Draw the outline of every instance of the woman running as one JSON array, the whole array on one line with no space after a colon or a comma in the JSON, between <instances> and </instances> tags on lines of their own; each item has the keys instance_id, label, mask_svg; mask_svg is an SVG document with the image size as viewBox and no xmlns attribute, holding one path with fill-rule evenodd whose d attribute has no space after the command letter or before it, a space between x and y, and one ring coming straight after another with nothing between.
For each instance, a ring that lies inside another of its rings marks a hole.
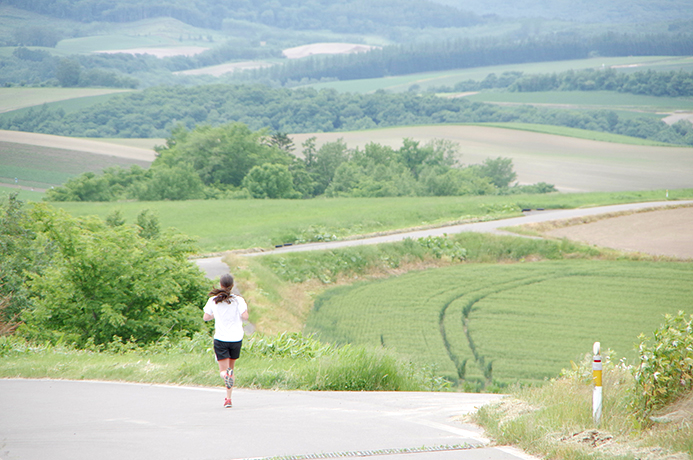
<instances>
[{"instance_id":1,"label":"woman running","mask_svg":"<svg viewBox=\"0 0 693 460\"><path fill-rule=\"evenodd\" d=\"M224 407L228 408L232 407L231 395L234 382L234 373L235 361L239 358L244 334L243 321L248 319L248 309L245 301L242 297L230 293L235 283L231 274L223 274L220 279L220 288L212 290L209 294L210 298L205 305L203 318L205 322L215 319L214 350L219 367L220 375L224 381L226 388L226 397L224 403Z\"/></svg>"}]
</instances>

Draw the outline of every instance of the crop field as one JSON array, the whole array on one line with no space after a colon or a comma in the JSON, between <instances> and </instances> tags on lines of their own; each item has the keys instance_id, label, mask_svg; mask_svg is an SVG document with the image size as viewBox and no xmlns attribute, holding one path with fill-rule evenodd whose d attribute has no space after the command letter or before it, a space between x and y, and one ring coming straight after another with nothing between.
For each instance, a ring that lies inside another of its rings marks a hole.
<instances>
[{"instance_id":1,"label":"crop field","mask_svg":"<svg viewBox=\"0 0 693 460\"><path fill-rule=\"evenodd\" d=\"M143 142L145 148L130 144L129 142L136 144L142 141L138 140L119 142L107 142L100 138L90 139L68 137L16 131L0 130L0 142L23 144L32 146L83 152L121 159L134 160L142 163L130 163L135 164L149 165L155 158L156 153L150 148L146 148L150 141ZM109 165L109 160L104 158L105 167ZM151 139L152 143L159 140ZM65 162L71 161L66 157Z\"/></svg>"},{"instance_id":2,"label":"crop field","mask_svg":"<svg viewBox=\"0 0 693 460\"><path fill-rule=\"evenodd\" d=\"M98 88L0 88L0 113L9 112L28 107L46 104L51 108L62 108L67 112L86 107L102 101L114 94L132 91L131 90ZM58 105L58 101L63 101L59 104Z\"/></svg>"},{"instance_id":3,"label":"crop field","mask_svg":"<svg viewBox=\"0 0 693 460\"><path fill-rule=\"evenodd\" d=\"M649 56L647 57L602 57L579 60L573 60L518 64L482 67L390 77L335 82L319 83L308 86L318 89L323 88L331 88L341 92L370 93L380 89L388 91L398 92L407 91L411 85L418 85L422 91L432 87L448 86L452 87L458 82L470 80L481 81L492 72L499 76L502 72L518 71L528 74L561 72L569 70L576 70L605 67L614 67L629 71L645 70L649 69L658 70L693 70L693 57L687 57Z\"/></svg>"},{"instance_id":4,"label":"crop field","mask_svg":"<svg viewBox=\"0 0 693 460\"><path fill-rule=\"evenodd\" d=\"M351 132L298 134L291 136L298 147L309 137L316 137L316 145L343 139L349 147L364 147L369 141L398 148L402 146L402 138L410 138L425 143L435 139L447 139L460 144L460 161L465 164L481 164L486 158L507 157L512 159L520 184L546 182L554 185L561 191L570 192L645 190L683 188L692 186L690 171L693 171L693 148L660 146L640 140L641 145L630 145L618 143L624 136L602 137L615 142L594 141L594 132L581 130L567 131L557 127L546 128L547 132L570 135L582 131L588 139L502 128L505 124L491 125L439 125L403 127ZM523 129L526 125L508 124L507 127ZM532 129L542 129L541 125L532 125Z\"/></svg>"},{"instance_id":5,"label":"crop field","mask_svg":"<svg viewBox=\"0 0 693 460\"><path fill-rule=\"evenodd\" d=\"M57 52L68 54L83 54L100 51L108 51L130 49L159 48L175 48L195 46L209 48L213 44L207 41L185 39L190 35L200 36L210 36L223 42L224 36L215 31L193 27L171 18L156 18L135 22L123 25L113 24L99 34L77 38L61 40L55 48Z\"/></svg>"},{"instance_id":6,"label":"crop field","mask_svg":"<svg viewBox=\"0 0 693 460\"><path fill-rule=\"evenodd\" d=\"M555 376L591 351L593 342L600 341L603 349L614 350L613 359L634 357L634 346L640 333L649 334L662 323L664 314L693 310L693 265L684 263L593 261L549 261L527 264L470 264L410 273L399 277L331 289L318 297L307 323L307 330L330 342L364 344L390 348L422 365L433 366L450 379L464 378L472 381L537 382Z\"/></svg>"},{"instance_id":7,"label":"crop field","mask_svg":"<svg viewBox=\"0 0 693 460\"><path fill-rule=\"evenodd\" d=\"M469 100L480 102L539 105L588 109L633 110L631 109L658 111L693 110L693 98L679 98L638 95L611 91L551 91L549 92L483 92L467 96Z\"/></svg>"},{"instance_id":8,"label":"crop field","mask_svg":"<svg viewBox=\"0 0 693 460\"><path fill-rule=\"evenodd\" d=\"M84 172L99 172L107 167L114 166L128 167L133 164L137 164L143 167L148 167L149 162L130 159L114 156L102 155L80 151L55 148L10 142L0 141L0 183L9 184L15 184L30 188L45 189L63 184L67 180Z\"/></svg>"},{"instance_id":9,"label":"crop field","mask_svg":"<svg viewBox=\"0 0 693 460\"><path fill-rule=\"evenodd\" d=\"M166 139L160 138L80 138L82 139L110 143L130 147L152 150L157 146L164 146L166 143Z\"/></svg>"}]
</instances>

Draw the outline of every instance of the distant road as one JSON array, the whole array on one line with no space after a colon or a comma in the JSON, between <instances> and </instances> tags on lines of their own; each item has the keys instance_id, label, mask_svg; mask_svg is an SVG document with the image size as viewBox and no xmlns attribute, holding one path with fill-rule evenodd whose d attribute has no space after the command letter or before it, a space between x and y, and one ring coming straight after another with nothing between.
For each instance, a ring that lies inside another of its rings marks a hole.
<instances>
[{"instance_id":1,"label":"distant road","mask_svg":"<svg viewBox=\"0 0 693 460\"><path fill-rule=\"evenodd\" d=\"M502 230L502 228L534 223L622 212L643 210L644 209L693 204L693 201L661 201L658 202L635 203L589 208L537 211L527 212L524 216L498 220L440 227L423 230L412 231L359 239L318 243L311 243L281 247L270 251L244 254L249 257L265 255L316 250L325 250L364 245L397 242L408 238L415 239L430 236L441 236L445 234L455 234L465 232L473 232L516 235ZM206 273L209 278L213 278L229 271L228 267L221 261L221 257L216 257L195 260Z\"/></svg>"}]
</instances>

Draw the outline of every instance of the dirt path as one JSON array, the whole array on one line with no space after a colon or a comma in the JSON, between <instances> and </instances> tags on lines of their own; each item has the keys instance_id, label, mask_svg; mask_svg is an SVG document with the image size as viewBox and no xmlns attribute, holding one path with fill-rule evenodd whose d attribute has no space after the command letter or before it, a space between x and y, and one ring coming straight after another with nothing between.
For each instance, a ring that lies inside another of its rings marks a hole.
<instances>
[{"instance_id":1,"label":"dirt path","mask_svg":"<svg viewBox=\"0 0 693 460\"><path fill-rule=\"evenodd\" d=\"M552 230L546 233L547 236L565 238L599 246L621 250L641 252L650 254L683 258L693 258L693 207L678 208L637 213L629 215L614 217L589 223Z\"/></svg>"}]
</instances>

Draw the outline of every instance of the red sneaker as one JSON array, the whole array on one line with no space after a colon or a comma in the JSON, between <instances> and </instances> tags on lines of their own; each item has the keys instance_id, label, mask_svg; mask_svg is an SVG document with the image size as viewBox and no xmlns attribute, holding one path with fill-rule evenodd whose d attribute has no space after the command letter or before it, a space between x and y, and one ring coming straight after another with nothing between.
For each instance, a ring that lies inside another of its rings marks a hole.
<instances>
[{"instance_id":1,"label":"red sneaker","mask_svg":"<svg viewBox=\"0 0 693 460\"><path fill-rule=\"evenodd\" d=\"M232 407L232 403L231 399L227 398L225 398L224 407L226 408L230 408Z\"/></svg>"}]
</instances>

